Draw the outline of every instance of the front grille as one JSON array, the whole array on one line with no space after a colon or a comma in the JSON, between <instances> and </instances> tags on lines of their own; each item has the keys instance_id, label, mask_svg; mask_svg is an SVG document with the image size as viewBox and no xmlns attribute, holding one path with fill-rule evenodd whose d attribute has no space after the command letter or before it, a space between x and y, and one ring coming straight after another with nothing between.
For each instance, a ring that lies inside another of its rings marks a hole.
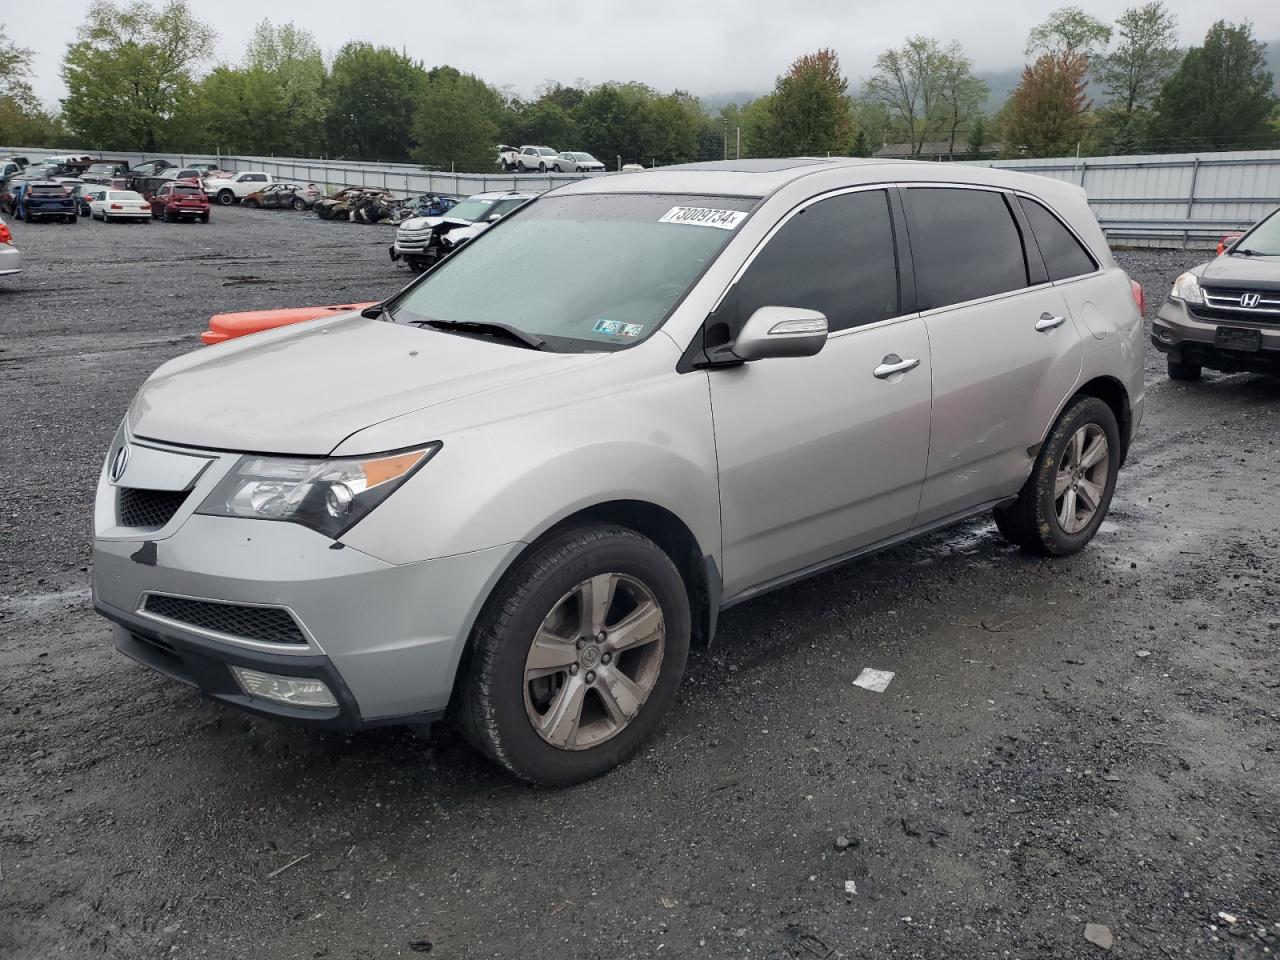
<instances>
[{"instance_id":1,"label":"front grille","mask_svg":"<svg viewBox=\"0 0 1280 960\"><path fill-rule=\"evenodd\" d=\"M1266 290L1251 290L1234 288L1205 287L1203 291L1205 300L1204 308L1198 308L1206 314L1205 319L1242 320L1248 322L1268 324L1280 322L1280 291ZM1246 300L1253 305L1246 306ZM1257 301L1251 302L1255 296Z\"/></svg>"},{"instance_id":2,"label":"front grille","mask_svg":"<svg viewBox=\"0 0 1280 960\"><path fill-rule=\"evenodd\" d=\"M162 491L121 487L118 490L117 515L119 526L141 528L160 528L169 522L188 497L189 491Z\"/></svg>"},{"instance_id":3,"label":"front grille","mask_svg":"<svg viewBox=\"0 0 1280 960\"><path fill-rule=\"evenodd\" d=\"M1237 308L1233 309L1225 309L1207 306L1194 305L1187 308L1194 318L1205 322L1216 323L1247 324L1267 326L1273 326L1280 325L1280 313L1270 314Z\"/></svg>"},{"instance_id":4,"label":"front grille","mask_svg":"<svg viewBox=\"0 0 1280 960\"><path fill-rule=\"evenodd\" d=\"M196 627L236 637L271 643L306 644L306 638L295 620L287 610L277 607L261 607L191 599L160 594L152 594L147 597L144 612Z\"/></svg>"}]
</instances>

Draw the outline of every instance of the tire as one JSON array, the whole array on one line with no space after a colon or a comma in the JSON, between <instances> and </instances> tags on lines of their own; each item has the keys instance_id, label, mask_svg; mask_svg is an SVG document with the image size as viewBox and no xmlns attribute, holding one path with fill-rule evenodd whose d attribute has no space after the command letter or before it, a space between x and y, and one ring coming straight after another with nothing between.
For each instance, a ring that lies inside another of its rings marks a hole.
<instances>
[{"instance_id":1,"label":"tire","mask_svg":"<svg viewBox=\"0 0 1280 960\"><path fill-rule=\"evenodd\" d=\"M558 174L563 172L559 164L555 164L553 168L554 172Z\"/></svg>"},{"instance_id":2,"label":"tire","mask_svg":"<svg viewBox=\"0 0 1280 960\"><path fill-rule=\"evenodd\" d=\"M207 225L210 221L210 215L206 213L199 216L200 222Z\"/></svg>"},{"instance_id":3,"label":"tire","mask_svg":"<svg viewBox=\"0 0 1280 960\"><path fill-rule=\"evenodd\" d=\"M1184 361L1176 361L1170 356L1167 360L1168 375L1171 380L1180 381L1196 381L1200 379L1202 374L1202 365Z\"/></svg>"},{"instance_id":4,"label":"tire","mask_svg":"<svg viewBox=\"0 0 1280 960\"><path fill-rule=\"evenodd\" d=\"M517 172L522 173L526 172L525 164L524 166L523 161L517 161L516 166Z\"/></svg>"},{"instance_id":5,"label":"tire","mask_svg":"<svg viewBox=\"0 0 1280 960\"><path fill-rule=\"evenodd\" d=\"M405 262L413 274L419 274L425 271L427 267L423 260L416 258L405 258Z\"/></svg>"},{"instance_id":6,"label":"tire","mask_svg":"<svg viewBox=\"0 0 1280 960\"><path fill-rule=\"evenodd\" d=\"M171 223L175 222L176 218L172 210L166 208L164 212L163 217L164 222Z\"/></svg>"},{"instance_id":7,"label":"tire","mask_svg":"<svg viewBox=\"0 0 1280 960\"><path fill-rule=\"evenodd\" d=\"M225 206L233 204L236 198L233 192L228 189L222 189L217 195L217 201L221 204Z\"/></svg>"},{"instance_id":8,"label":"tire","mask_svg":"<svg viewBox=\"0 0 1280 960\"><path fill-rule=\"evenodd\" d=\"M68 224L76 224L78 221L78 217L73 215L74 216L68 216L64 218L64 222Z\"/></svg>"},{"instance_id":9,"label":"tire","mask_svg":"<svg viewBox=\"0 0 1280 960\"><path fill-rule=\"evenodd\" d=\"M1014 502L993 510L998 530L1006 539L1028 551L1045 556L1067 556L1080 550L1093 538L1105 517L1113 495L1121 458L1121 441L1114 413L1106 403L1094 397L1082 396L1072 401L1058 418L1036 457L1031 474ZM1082 451L1087 462L1099 437L1106 443L1101 459L1080 468L1071 463ZM1056 489L1060 477L1067 478L1068 485L1060 496ZM1082 440L1080 449L1072 449L1077 434ZM1066 513L1068 526L1064 526L1062 515ZM1089 502L1093 501L1092 513L1088 513Z\"/></svg>"},{"instance_id":10,"label":"tire","mask_svg":"<svg viewBox=\"0 0 1280 960\"><path fill-rule=\"evenodd\" d=\"M544 174L547 172L547 167L545 163L540 162L538 169L539 173Z\"/></svg>"},{"instance_id":11,"label":"tire","mask_svg":"<svg viewBox=\"0 0 1280 960\"><path fill-rule=\"evenodd\" d=\"M295 197L292 203L292 206L295 211L306 211L306 202L301 198Z\"/></svg>"},{"instance_id":12,"label":"tire","mask_svg":"<svg viewBox=\"0 0 1280 960\"><path fill-rule=\"evenodd\" d=\"M531 551L508 572L488 600L477 623L455 701L455 715L464 736L491 759L521 779L547 787L567 786L599 776L630 758L658 726L674 700L687 661L690 633L690 613L685 585L671 559L652 541L622 526L598 525L571 528ZM535 636L551 622L557 634L575 638L581 634L582 587L615 576L612 605L605 610L603 622L618 627L641 602L655 607L662 617L647 636L661 635L620 652L615 662L606 644L545 644L550 660L571 659L570 666L537 680L525 677ZM571 747L556 746L539 731L531 714L552 718L571 690L582 691L570 724L548 725L552 732L573 738ZM638 709L616 721L600 690L643 692ZM620 675L631 681L624 688Z\"/></svg>"}]
</instances>

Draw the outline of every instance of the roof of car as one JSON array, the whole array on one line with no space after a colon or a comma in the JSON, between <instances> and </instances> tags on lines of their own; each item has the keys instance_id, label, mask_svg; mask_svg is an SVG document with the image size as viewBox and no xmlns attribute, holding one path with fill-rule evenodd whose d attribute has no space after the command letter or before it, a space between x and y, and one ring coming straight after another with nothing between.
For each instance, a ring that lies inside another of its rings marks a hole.
<instances>
[{"instance_id":1,"label":"roof of car","mask_svg":"<svg viewBox=\"0 0 1280 960\"><path fill-rule=\"evenodd\" d=\"M517 199L530 199L538 194L512 190L514 191L499 191L474 194L465 199L495 200L516 198Z\"/></svg>"},{"instance_id":2,"label":"roof of car","mask_svg":"<svg viewBox=\"0 0 1280 960\"><path fill-rule=\"evenodd\" d=\"M1009 170L964 164L840 157L824 158L798 157L777 159L747 159L680 164L629 173L625 176L604 176L573 182L555 189L555 194L626 193L675 193L764 197L789 184L808 177L821 178L820 190L874 183L920 181L962 183L1053 192L1055 188L1079 189L1059 181Z\"/></svg>"}]
</instances>

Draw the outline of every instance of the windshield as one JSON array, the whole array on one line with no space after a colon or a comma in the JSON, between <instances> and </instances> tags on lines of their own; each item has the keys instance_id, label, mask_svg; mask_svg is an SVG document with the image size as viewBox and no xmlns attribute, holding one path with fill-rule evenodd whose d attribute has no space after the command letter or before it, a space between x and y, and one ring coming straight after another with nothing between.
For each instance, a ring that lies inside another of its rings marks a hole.
<instances>
[{"instance_id":1,"label":"windshield","mask_svg":"<svg viewBox=\"0 0 1280 960\"><path fill-rule=\"evenodd\" d=\"M557 156L556 152L550 148L538 148L537 151L540 155L547 157L553 157Z\"/></svg>"},{"instance_id":2,"label":"windshield","mask_svg":"<svg viewBox=\"0 0 1280 960\"><path fill-rule=\"evenodd\" d=\"M615 350L636 344L660 327L673 307L721 249L756 201L742 198L671 195L600 194L544 197L497 226L447 260L391 305L396 322L441 321L506 324L545 339L552 350Z\"/></svg>"},{"instance_id":3,"label":"windshield","mask_svg":"<svg viewBox=\"0 0 1280 960\"><path fill-rule=\"evenodd\" d=\"M1265 256L1280 256L1280 211L1277 211L1257 225L1236 244L1232 252L1243 252L1247 251L1251 254Z\"/></svg>"},{"instance_id":4,"label":"windshield","mask_svg":"<svg viewBox=\"0 0 1280 960\"><path fill-rule=\"evenodd\" d=\"M457 204L448 211L447 215L449 219L464 220L468 222L477 222L483 220L494 211L494 205L497 201L491 199L472 197Z\"/></svg>"}]
</instances>

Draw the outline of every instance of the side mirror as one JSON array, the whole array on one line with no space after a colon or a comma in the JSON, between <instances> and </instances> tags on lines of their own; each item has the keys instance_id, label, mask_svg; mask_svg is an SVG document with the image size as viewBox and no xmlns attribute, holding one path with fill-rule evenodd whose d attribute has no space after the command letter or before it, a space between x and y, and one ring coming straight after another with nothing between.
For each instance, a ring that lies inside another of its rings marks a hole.
<instances>
[{"instance_id":1,"label":"side mirror","mask_svg":"<svg viewBox=\"0 0 1280 960\"><path fill-rule=\"evenodd\" d=\"M729 348L736 358L747 361L779 357L805 357L817 354L825 346L828 330L827 318L820 312L796 307L766 306L758 309L751 315Z\"/></svg>"}]
</instances>

